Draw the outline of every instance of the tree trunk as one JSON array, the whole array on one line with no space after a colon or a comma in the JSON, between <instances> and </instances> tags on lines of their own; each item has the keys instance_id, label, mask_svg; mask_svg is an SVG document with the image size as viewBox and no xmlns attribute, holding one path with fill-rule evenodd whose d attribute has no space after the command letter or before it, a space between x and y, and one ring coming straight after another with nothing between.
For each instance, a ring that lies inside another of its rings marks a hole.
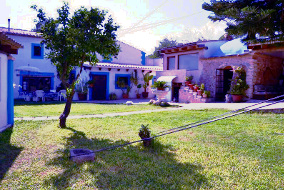
<instances>
[{"instance_id":1,"label":"tree trunk","mask_svg":"<svg viewBox=\"0 0 284 190\"><path fill-rule=\"evenodd\" d=\"M71 96L67 96L67 98L64 110L62 114L60 115L59 120L60 120L59 125L60 128L66 128L66 121L68 116L69 116L71 109L72 100L74 95L74 92L69 95Z\"/></svg>"}]
</instances>

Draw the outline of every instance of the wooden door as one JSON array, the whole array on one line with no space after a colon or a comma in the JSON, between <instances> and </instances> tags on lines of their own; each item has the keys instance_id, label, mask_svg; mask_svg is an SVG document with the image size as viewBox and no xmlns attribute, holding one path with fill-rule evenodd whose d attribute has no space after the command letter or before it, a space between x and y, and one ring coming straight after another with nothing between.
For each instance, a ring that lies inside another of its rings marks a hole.
<instances>
[{"instance_id":1,"label":"wooden door","mask_svg":"<svg viewBox=\"0 0 284 190\"><path fill-rule=\"evenodd\" d=\"M105 75L93 75L94 85L92 93L92 99L95 100L105 100L107 99L106 95L107 87L107 76Z\"/></svg>"}]
</instances>

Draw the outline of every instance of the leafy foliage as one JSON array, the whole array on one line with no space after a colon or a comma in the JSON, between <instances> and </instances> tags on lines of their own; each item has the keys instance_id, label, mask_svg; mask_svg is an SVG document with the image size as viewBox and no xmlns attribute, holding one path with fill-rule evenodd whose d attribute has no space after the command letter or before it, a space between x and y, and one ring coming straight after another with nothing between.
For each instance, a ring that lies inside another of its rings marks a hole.
<instances>
[{"instance_id":1,"label":"leafy foliage","mask_svg":"<svg viewBox=\"0 0 284 190\"><path fill-rule=\"evenodd\" d=\"M170 87L166 84L168 83L164 81L158 81L154 82L155 83L151 86L154 88L160 89L164 89Z\"/></svg>"},{"instance_id":2,"label":"leafy foliage","mask_svg":"<svg viewBox=\"0 0 284 190\"><path fill-rule=\"evenodd\" d=\"M223 21L227 22L227 26L226 30L230 35L234 35L239 36L247 35L245 40L250 41L255 41L257 33L261 36L271 37L275 37L277 33L279 34L283 33L284 29L284 20L283 1L279 0L269 1L248 1L238 0L234 1L228 0L215 0L208 3L203 3L202 8L206 10L214 13L215 14L208 17L213 21Z\"/></svg>"},{"instance_id":3,"label":"leafy foliage","mask_svg":"<svg viewBox=\"0 0 284 190\"><path fill-rule=\"evenodd\" d=\"M246 82L246 74L245 70L241 67L238 67L235 71L236 76L234 78L231 82L230 94L231 93L233 95L246 95L245 92L249 87Z\"/></svg>"},{"instance_id":4,"label":"leafy foliage","mask_svg":"<svg viewBox=\"0 0 284 190\"><path fill-rule=\"evenodd\" d=\"M153 76L152 74L151 76L149 72L145 73L147 74L143 74L144 85L143 83L144 92L146 92L147 88L149 85L149 81L152 80Z\"/></svg>"},{"instance_id":5,"label":"leafy foliage","mask_svg":"<svg viewBox=\"0 0 284 190\"><path fill-rule=\"evenodd\" d=\"M49 51L46 57L50 59L52 63L56 66L58 75L67 92L67 100L65 108L60 117L60 127L66 127L66 119L70 113L72 100L75 92L75 84L79 77L83 69L84 62L88 62L92 65L94 65L99 61L97 55L100 54L106 59L110 56L114 56L116 57L119 51L119 47L116 43L116 32L118 28L111 17L107 17L107 12L102 10L102 11L97 8L90 8L90 10L82 7L74 12L74 15L70 15L68 3L65 3L61 8L57 10L58 14L58 18L47 17L42 8L38 9L36 5L30 7L38 12L37 17L37 31L41 32L43 39L42 43L44 43ZM74 81L70 85L68 82L70 71L74 69L74 67L79 67L80 69Z\"/></svg>"},{"instance_id":6,"label":"leafy foliage","mask_svg":"<svg viewBox=\"0 0 284 190\"><path fill-rule=\"evenodd\" d=\"M168 47L170 47L178 45L178 42L175 40L169 40L168 38L164 38L163 40L159 42L159 46L157 47L155 47L155 51L153 52L154 53L148 56L150 58L161 58L162 56L159 51L160 50L163 48Z\"/></svg>"}]
</instances>

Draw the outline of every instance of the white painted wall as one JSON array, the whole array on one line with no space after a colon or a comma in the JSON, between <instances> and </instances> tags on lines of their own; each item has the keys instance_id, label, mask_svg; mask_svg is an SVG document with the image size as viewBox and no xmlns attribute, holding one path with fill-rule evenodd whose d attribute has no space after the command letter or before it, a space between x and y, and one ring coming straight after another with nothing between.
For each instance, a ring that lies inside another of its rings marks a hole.
<instances>
[{"instance_id":1,"label":"white painted wall","mask_svg":"<svg viewBox=\"0 0 284 190\"><path fill-rule=\"evenodd\" d=\"M157 58L153 59L149 58L146 58L146 65L149 66L161 66L162 68L163 64L163 59L161 58Z\"/></svg>"},{"instance_id":2,"label":"white painted wall","mask_svg":"<svg viewBox=\"0 0 284 190\"><path fill-rule=\"evenodd\" d=\"M7 70L8 62L7 55L5 54L0 53L0 73L1 71L0 78L0 99L0 132L7 124Z\"/></svg>"},{"instance_id":3,"label":"white painted wall","mask_svg":"<svg viewBox=\"0 0 284 190\"><path fill-rule=\"evenodd\" d=\"M15 59L14 64L14 82L16 85L14 89L14 99L19 98L19 92L18 94L20 82L20 76L16 75L20 73L16 69L22 66L28 66L28 64L33 67L39 68L41 72L45 72L54 73L55 77L54 78L54 91L58 85L59 87L60 81L56 76L56 68L55 66L51 64L50 60L43 58L45 59L32 59L31 56L32 48L31 44L34 43L39 43L43 40L41 38L13 35L8 35L8 37L13 39L24 46L24 48L19 49L17 55L14 55ZM48 50L44 49L44 54L46 54Z\"/></svg>"},{"instance_id":4,"label":"white painted wall","mask_svg":"<svg viewBox=\"0 0 284 190\"><path fill-rule=\"evenodd\" d=\"M120 51L117 57L118 58L113 58L112 61L114 63L126 64L137 65L141 65L141 60L142 62L141 56L142 58L141 50L135 48L129 45L119 41L117 41L117 44L120 45ZM99 55L98 56L99 60L103 60L103 57Z\"/></svg>"},{"instance_id":5,"label":"white painted wall","mask_svg":"<svg viewBox=\"0 0 284 190\"><path fill-rule=\"evenodd\" d=\"M101 73L109 73L109 83L110 81L109 88L109 95L110 93L114 93L117 95L118 99L121 99L122 97L122 90L120 89L116 89L115 86L115 75L118 74L124 74L131 75L132 72L134 72L134 69L129 69L129 71L126 71L126 69L121 69L118 72L116 68L111 69L109 72L107 68L102 68L100 71L98 68L94 67L93 66L92 70L88 70L82 71L82 77L84 78L88 76L90 72ZM142 70L137 69L139 81L139 84L143 85L144 84ZM137 89L134 85L130 92L129 97L130 98L136 98L136 92L135 92ZM154 95L149 87L147 91L149 92L149 98L153 98L154 96ZM144 91L143 86L139 91L140 94ZM156 75L156 72L152 72L151 75ZM77 100L77 98L75 95L74 100ZM150 81L150 86L152 85L152 81ZM77 73L79 70L80 69L77 69ZM147 72L149 71L145 71L145 73ZM89 76L88 79L89 81Z\"/></svg>"}]
</instances>

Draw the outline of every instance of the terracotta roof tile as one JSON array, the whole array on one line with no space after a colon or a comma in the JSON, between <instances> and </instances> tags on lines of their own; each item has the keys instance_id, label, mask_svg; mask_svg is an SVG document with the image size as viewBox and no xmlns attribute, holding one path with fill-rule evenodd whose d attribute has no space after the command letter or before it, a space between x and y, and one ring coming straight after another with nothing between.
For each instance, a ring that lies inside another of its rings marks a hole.
<instances>
[{"instance_id":1,"label":"terracotta roof tile","mask_svg":"<svg viewBox=\"0 0 284 190\"><path fill-rule=\"evenodd\" d=\"M41 37L41 34L36 32L25 30L19 29L15 29L11 28L9 29L4 27L0 27L0 32L7 33L5 34L17 35L26 36L37 37Z\"/></svg>"}]
</instances>

